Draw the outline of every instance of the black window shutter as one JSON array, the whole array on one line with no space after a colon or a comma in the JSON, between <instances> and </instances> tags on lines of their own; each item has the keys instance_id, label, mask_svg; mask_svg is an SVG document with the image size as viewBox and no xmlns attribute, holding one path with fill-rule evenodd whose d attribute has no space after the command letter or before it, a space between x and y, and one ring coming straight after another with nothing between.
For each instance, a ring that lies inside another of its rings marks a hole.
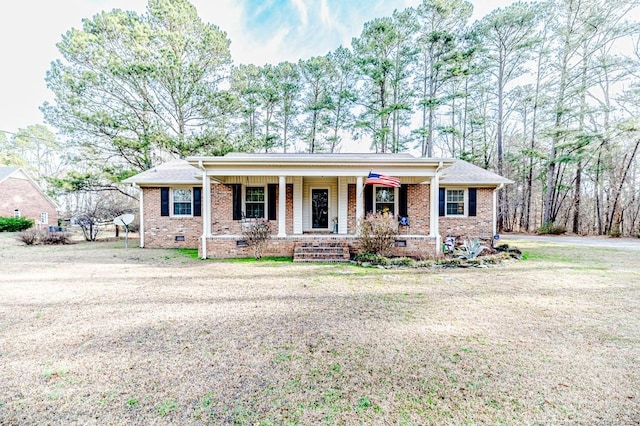
<instances>
[{"instance_id":1,"label":"black window shutter","mask_svg":"<svg viewBox=\"0 0 640 426\"><path fill-rule=\"evenodd\" d=\"M167 187L161 187L161 216L169 216L169 188Z\"/></svg>"},{"instance_id":2,"label":"black window shutter","mask_svg":"<svg viewBox=\"0 0 640 426\"><path fill-rule=\"evenodd\" d=\"M468 191L468 201L469 199L468 214L470 216L476 216L477 204L477 192L476 188L469 188Z\"/></svg>"},{"instance_id":3,"label":"black window shutter","mask_svg":"<svg viewBox=\"0 0 640 426\"><path fill-rule=\"evenodd\" d=\"M398 216L407 217L408 215L408 185L404 184L400 186L399 191L399 203L398 208L399 206Z\"/></svg>"},{"instance_id":4,"label":"black window shutter","mask_svg":"<svg viewBox=\"0 0 640 426\"><path fill-rule=\"evenodd\" d=\"M242 198L241 200L242 193L242 189L241 184L232 184L232 202L233 220L242 220Z\"/></svg>"},{"instance_id":5,"label":"black window shutter","mask_svg":"<svg viewBox=\"0 0 640 426\"><path fill-rule=\"evenodd\" d=\"M445 216L445 199L446 193L444 188L439 188L439 216Z\"/></svg>"},{"instance_id":6,"label":"black window shutter","mask_svg":"<svg viewBox=\"0 0 640 426\"><path fill-rule=\"evenodd\" d=\"M370 213L373 212L373 186L371 185L366 185L364 188L364 192L365 204L364 202L365 210L365 216Z\"/></svg>"},{"instance_id":7,"label":"black window shutter","mask_svg":"<svg viewBox=\"0 0 640 426\"><path fill-rule=\"evenodd\" d=\"M278 184L268 184L268 220L276 220L277 202L277 192Z\"/></svg>"},{"instance_id":8,"label":"black window shutter","mask_svg":"<svg viewBox=\"0 0 640 426\"><path fill-rule=\"evenodd\" d=\"M193 215L196 216L201 216L201 208L202 192L202 188L200 187L193 187L193 199L194 211Z\"/></svg>"}]
</instances>

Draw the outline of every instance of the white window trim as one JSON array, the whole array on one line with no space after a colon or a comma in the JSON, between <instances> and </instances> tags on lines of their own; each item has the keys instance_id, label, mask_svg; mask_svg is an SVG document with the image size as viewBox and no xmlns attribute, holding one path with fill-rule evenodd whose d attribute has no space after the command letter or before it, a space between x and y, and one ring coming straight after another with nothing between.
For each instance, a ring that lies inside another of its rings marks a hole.
<instances>
[{"instance_id":1,"label":"white window trim","mask_svg":"<svg viewBox=\"0 0 640 426\"><path fill-rule=\"evenodd\" d=\"M376 192L377 188L384 188L395 191L394 192L394 211L393 215L396 216L398 215L399 207L399 188L385 187L387 186L379 185L374 185L373 188L373 192L372 196L373 200L373 212L377 212ZM390 204L388 203L383 203L386 204Z\"/></svg>"},{"instance_id":2,"label":"white window trim","mask_svg":"<svg viewBox=\"0 0 640 426\"><path fill-rule=\"evenodd\" d=\"M459 218L468 217L468 188L445 188L445 217ZM463 191L463 198L464 210L463 214L448 214L447 210L448 198L448 191Z\"/></svg>"},{"instance_id":3,"label":"white window trim","mask_svg":"<svg viewBox=\"0 0 640 426\"><path fill-rule=\"evenodd\" d=\"M268 188L266 184L245 184L242 188L242 214L248 219L263 219L268 220ZM250 218L246 217L246 211L247 213L246 206L246 191L248 187L253 188L263 188L264 194L264 214L262 218Z\"/></svg>"},{"instance_id":4,"label":"white window trim","mask_svg":"<svg viewBox=\"0 0 640 426\"><path fill-rule=\"evenodd\" d=\"M170 217L178 217L176 218L185 217L193 217L194 209L194 194L193 187L179 186L174 187L170 187L170 194L169 199L170 207L169 205L170 211ZM174 214L174 190L189 190L191 194L191 214Z\"/></svg>"},{"instance_id":5,"label":"white window trim","mask_svg":"<svg viewBox=\"0 0 640 426\"><path fill-rule=\"evenodd\" d=\"M331 216L331 191L330 187L326 186L314 186L309 188L309 226L312 231L319 230L329 230L333 229L333 217L336 217L337 215ZM328 219L326 228L313 228L313 190L327 190L327 204L328 208L327 215Z\"/></svg>"},{"instance_id":6,"label":"white window trim","mask_svg":"<svg viewBox=\"0 0 640 426\"><path fill-rule=\"evenodd\" d=\"M40 220L41 224L47 224L48 226L49 221L49 217L48 212L44 211L46 212L41 212ZM43 218L45 219L47 220L43 220Z\"/></svg>"},{"instance_id":7,"label":"white window trim","mask_svg":"<svg viewBox=\"0 0 640 426\"><path fill-rule=\"evenodd\" d=\"M13 218L20 218L22 217L22 213L21 213L20 209L14 209Z\"/></svg>"}]
</instances>

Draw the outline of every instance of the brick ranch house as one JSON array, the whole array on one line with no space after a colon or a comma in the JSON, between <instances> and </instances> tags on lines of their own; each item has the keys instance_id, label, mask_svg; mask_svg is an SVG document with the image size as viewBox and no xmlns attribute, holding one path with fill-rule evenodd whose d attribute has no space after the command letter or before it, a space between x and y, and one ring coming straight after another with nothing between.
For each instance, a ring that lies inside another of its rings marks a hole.
<instances>
[{"instance_id":1,"label":"brick ranch house","mask_svg":"<svg viewBox=\"0 0 640 426\"><path fill-rule=\"evenodd\" d=\"M420 158L407 154L249 154L231 153L221 157L192 157L163 164L124 180L140 189L140 247L161 248L177 247L198 248L202 258L250 257L251 253L243 240L243 227L257 218L264 218L272 224L273 234L269 241L265 255L292 256L298 260L305 260L305 251L311 251L306 260L320 259L319 251L339 250L332 256L347 259L355 250L358 220L368 212L381 211L402 218L394 254L418 257L432 257L440 254L442 238L446 236L481 237L491 238L496 232L496 191L510 180L461 160ZM370 171L400 179L400 187L366 184Z\"/></svg>"},{"instance_id":2,"label":"brick ranch house","mask_svg":"<svg viewBox=\"0 0 640 426\"><path fill-rule=\"evenodd\" d=\"M0 167L0 216L5 217L22 217L33 220L37 228L45 228L51 225L58 226L58 207L52 199L46 195L35 181L22 169L18 167Z\"/></svg>"}]
</instances>

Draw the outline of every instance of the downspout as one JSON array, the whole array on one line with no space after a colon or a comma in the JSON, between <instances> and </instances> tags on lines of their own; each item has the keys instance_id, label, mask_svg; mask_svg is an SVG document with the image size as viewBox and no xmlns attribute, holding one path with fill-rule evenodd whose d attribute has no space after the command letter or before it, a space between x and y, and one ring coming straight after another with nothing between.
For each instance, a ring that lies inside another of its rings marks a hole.
<instances>
[{"instance_id":1,"label":"downspout","mask_svg":"<svg viewBox=\"0 0 640 426\"><path fill-rule=\"evenodd\" d=\"M201 208L204 207L201 212L203 224L202 223L203 229L201 239L201 248L202 252L201 256L202 260L207 259L207 245L208 229L207 225L209 216L210 206L209 198L206 194L210 193L210 188L207 188L206 181L206 169L204 168L203 161L199 159L198 163L198 167L202 170L202 183Z\"/></svg>"},{"instance_id":2,"label":"downspout","mask_svg":"<svg viewBox=\"0 0 640 426\"><path fill-rule=\"evenodd\" d=\"M497 195L500 190L504 187L504 183L502 183L494 190L493 197L493 213L492 234L493 232L492 239L492 245L493 243L493 237L498 234L497 233Z\"/></svg>"},{"instance_id":3,"label":"downspout","mask_svg":"<svg viewBox=\"0 0 640 426\"><path fill-rule=\"evenodd\" d=\"M441 240L439 232L439 205L438 201L439 193L439 173L444 166L443 161L440 161L431 180L430 189L430 236L435 237L435 252L436 256L441 255Z\"/></svg>"}]
</instances>

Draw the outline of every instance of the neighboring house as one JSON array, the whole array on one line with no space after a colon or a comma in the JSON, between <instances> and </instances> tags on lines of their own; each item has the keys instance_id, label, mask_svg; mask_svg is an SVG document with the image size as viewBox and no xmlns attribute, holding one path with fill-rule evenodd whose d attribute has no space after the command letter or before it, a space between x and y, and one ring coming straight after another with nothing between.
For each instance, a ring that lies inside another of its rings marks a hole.
<instances>
[{"instance_id":1,"label":"neighboring house","mask_svg":"<svg viewBox=\"0 0 640 426\"><path fill-rule=\"evenodd\" d=\"M466 162L452 159L419 158L408 154L246 154L233 153L220 157L192 157L163 164L124 181L141 188L140 219L140 247L198 247L201 257L246 257L251 255L242 237L244 227L257 218L264 218L272 224L273 233L265 254L301 257L310 260L321 260L321 251L331 251L330 247L343 247L345 252L338 252L338 257L348 258L349 252L357 251L356 240L358 222L367 212L376 211L386 212L399 218L401 224L395 250L397 255L428 257L440 254L442 237L451 236L492 238L496 231L496 190L511 181ZM399 179L401 186L393 187L366 183L370 172Z\"/></svg>"},{"instance_id":2,"label":"neighboring house","mask_svg":"<svg viewBox=\"0 0 640 426\"><path fill-rule=\"evenodd\" d=\"M33 220L36 228L44 228L50 225L58 226L58 208L52 199L45 194L34 180L22 169L18 167L0 167L0 216L7 217L23 217Z\"/></svg>"}]
</instances>

